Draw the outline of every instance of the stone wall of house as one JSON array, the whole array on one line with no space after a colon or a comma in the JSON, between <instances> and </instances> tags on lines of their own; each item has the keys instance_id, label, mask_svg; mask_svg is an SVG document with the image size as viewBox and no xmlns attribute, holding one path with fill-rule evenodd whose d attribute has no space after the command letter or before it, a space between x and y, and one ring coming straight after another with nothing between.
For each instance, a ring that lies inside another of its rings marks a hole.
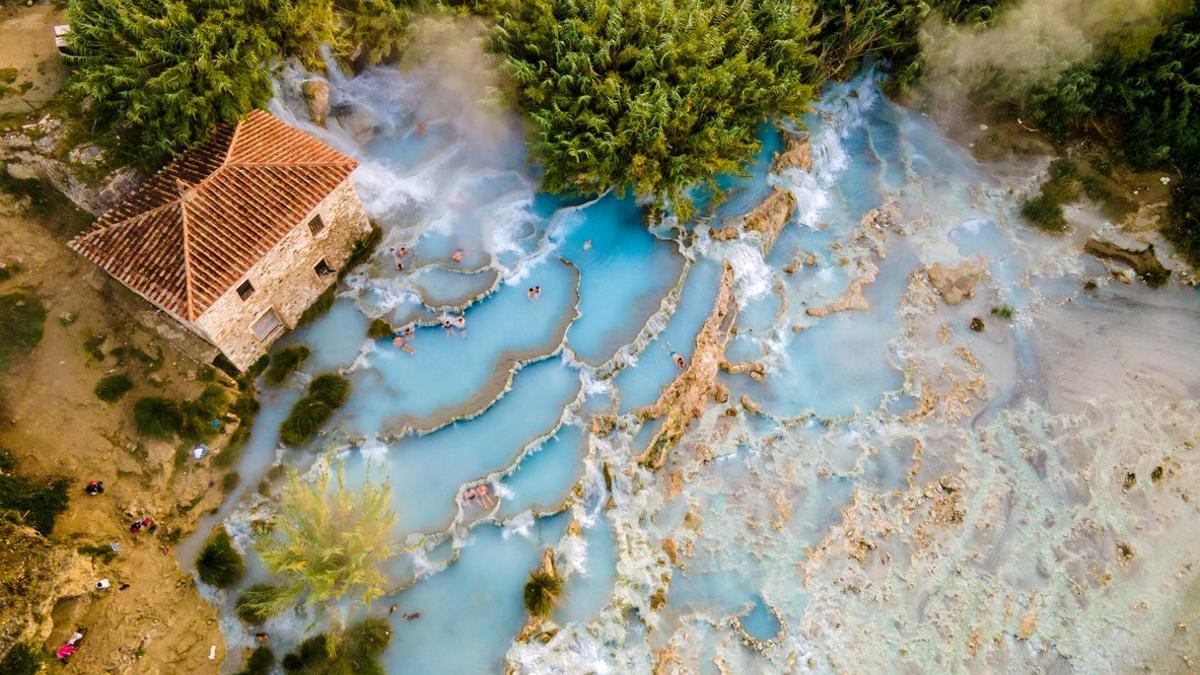
<instances>
[{"instance_id":1,"label":"stone wall of house","mask_svg":"<svg viewBox=\"0 0 1200 675\"><path fill-rule=\"evenodd\" d=\"M301 314L336 280L336 274L321 276L314 270L323 257L336 273L346 262L355 243L370 231L368 219L352 182L348 178L326 198L305 221L300 223L196 320L195 326L204 334L240 369L244 370L254 363L285 331L278 331L265 341L258 338L253 329L254 323L269 310L274 310L287 329L293 328ZM319 213L325 226L315 237L311 232L307 221ZM254 287L254 293L244 301L235 290L248 279Z\"/></svg>"}]
</instances>

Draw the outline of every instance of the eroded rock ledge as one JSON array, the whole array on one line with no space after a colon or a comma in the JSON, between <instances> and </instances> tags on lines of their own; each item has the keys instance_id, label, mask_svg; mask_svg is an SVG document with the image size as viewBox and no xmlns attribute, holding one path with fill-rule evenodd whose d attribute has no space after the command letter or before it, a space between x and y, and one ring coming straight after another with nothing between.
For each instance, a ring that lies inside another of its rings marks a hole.
<instances>
[{"instance_id":1,"label":"eroded rock ledge","mask_svg":"<svg viewBox=\"0 0 1200 675\"><path fill-rule=\"evenodd\" d=\"M635 410L634 415L644 421L665 418L661 427L640 457L639 462L645 466L655 469L661 468L670 449L676 445L691 423L703 414L710 396L715 399L724 388L716 378L724 360L725 349L738 310L733 291L733 268L725 261L721 282L721 288L711 313L697 335L692 359L685 371L662 390L655 404Z\"/></svg>"},{"instance_id":2,"label":"eroded rock ledge","mask_svg":"<svg viewBox=\"0 0 1200 675\"><path fill-rule=\"evenodd\" d=\"M1101 259L1118 261L1126 264L1133 268L1138 278L1151 287L1160 286L1166 282L1171 273L1157 258L1153 244L1148 244L1146 248L1139 250L1134 250L1123 247L1115 243L1091 237L1084 246L1085 251Z\"/></svg>"},{"instance_id":3,"label":"eroded rock ledge","mask_svg":"<svg viewBox=\"0 0 1200 675\"><path fill-rule=\"evenodd\" d=\"M776 187L771 194L745 217L743 226L746 231L755 231L762 234L762 251L764 255L768 254L773 247L781 231L790 219L795 205L795 199L789 191Z\"/></svg>"}]
</instances>

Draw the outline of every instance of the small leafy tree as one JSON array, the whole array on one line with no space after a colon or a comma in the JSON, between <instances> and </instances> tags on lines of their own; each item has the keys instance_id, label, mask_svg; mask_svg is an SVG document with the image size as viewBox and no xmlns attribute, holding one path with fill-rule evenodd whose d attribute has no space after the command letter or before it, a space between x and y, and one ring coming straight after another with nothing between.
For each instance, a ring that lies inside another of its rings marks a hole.
<instances>
[{"instance_id":1,"label":"small leafy tree","mask_svg":"<svg viewBox=\"0 0 1200 675\"><path fill-rule=\"evenodd\" d=\"M390 536L397 519L391 507L391 489L388 483L374 484L368 481L352 490L346 486L343 466L339 465L309 482L303 482L293 473L282 493L279 512L259 535L255 545L265 565L280 581L278 593L262 602L267 615L294 603L332 608L339 623L341 618L338 602L348 597L365 605L384 594L387 579L383 565L398 552Z\"/></svg>"},{"instance_id":2,"label":"small leafy tree","mask_svg":"<svg viewBox=\"0 0 1200 675\"><path fill-rule=\"evenodd\" d=\"M348 379L338 373L326 373L317 376L311 383L306 394L294 404L289 415L280 426L280 438L285 444L293 446L300 445L312 438L330 418L337 409L343 405L349 396L350 384Z\"/></svg>"}]
</instances>

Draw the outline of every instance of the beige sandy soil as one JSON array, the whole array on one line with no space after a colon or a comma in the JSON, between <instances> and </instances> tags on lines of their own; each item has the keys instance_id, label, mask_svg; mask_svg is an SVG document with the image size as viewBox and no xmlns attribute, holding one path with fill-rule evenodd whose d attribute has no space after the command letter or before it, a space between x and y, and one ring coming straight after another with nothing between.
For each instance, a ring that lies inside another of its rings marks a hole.
<instances>
[{"instance_id":1,"label":"beige sandy soil","mask_svg":"<svg viewBox=\"0 0 1200 675\"><path fill-rule=\"evenodd\" d=\"M45 102L60 88L63 76L61 64L54 42L53 26L67 23L65 6L42 0L31 7L18 3L9 3L0 8L0 57L0 115L11 113L25 113ZM4 76L4 69L16 68L16 76Z\"/></svg>"},{"instance_id":2,"label":"beige sandy soil","mask_svg":"<svg viewBox=\"0 0 1200 675\"><path fill-rule=\"evenodd\" d=\"M67 207L13 209L11 200L0 194L0 263L19 265L20 271L0 285L0 294L31 288L49 309L42 341L32 352L16 357L7 373L0 373L0 445L10 449L18 459L17 473L38 476L66 476L72 480L70 505L56 525L50 541L68 549L117 543L122 551L109 562L93 557L97 578L108 578L113 587L61 602L53 612L53 629L43 646L50 653L79 626L88 629L77 653L63 673L216 673L225 652L213 607L200 596L190 575L180 570L169 546L193 529L198 518L221 503L220 471L211 466L212 455L202 462L178 461L180 443L139 438L132 423L132 402L149 394L180 400L193 397L206 385L197 378L198 365L173 347L180 341L163 339L170 326L164 321L153 330L143 323L153 314L151 306L96 273L93 267L67 249L64 242L89 221ZM16 85L25 91L0 96L0 114L30 111L24 100L39 104L60 88L62 75L53 43L52 25L65 22L63 8L44 1L32 7L10 4L0 8L0 67L17 67ZM92 392L99 378L114 372L128 373L136 387L115 405L102 402ZM154 535L131 536L127 525L142 515L154 518L160 525ZM92 479L104 481L107 491L97 498L84 495L83 486ZM94 335L106 336L97 346L105 355L99 361L84 345ZM212 446L222 446L228 431Z\"/></svg>"},{"instance_id":3,"label":"beige sandy soil","mask_svg":"<svg viewBox=\"0 0 1200 675\"><path fill-rule=\"evenodd\" d=\"M39 223L23 217L0 217L0 261L19 264L23 270L0 286L0 294L22 287L33 289L49 309L43 340L30 354L16 359L8 373L1 376L0 444L16 453L19 473L42 476L63 475L73 479L70 507L58 520L51 540L71 548L117 542L123 551L108 564L96 557L97 576L110 579L114 588L61 603L54 613L55 627L45 647L52 651L79 625L88 629L87 638L65 672L166 673L215 672L224 651L213 608L199 596L190 576L181 572L169 550L174 530L187 534L202 514L220 503L222 496L210 458L198 464L188 460L176 469L177 444L138 438L132 423L131 405L139 396L156 395L179 399L195 396L204 385L195 379L196 364L166 347L158 368L131 357L123 366L111 352L102 362L89 355L83 344L90 335L107 335L101 348L108 352L122 345L136 346L154 358L165 342L134 322L118 300L91 287L92 270ZM92 393L97 381L108 372L128 372L137 387L116 404L103 403ZM145 514L160 522L154 535L131 536L127 524ZM103 480L107 489L102 496L88 497L82 492L85 482L94 479ZM216 645L218 662L207 659L211 645ZM122 583L131 584L125 591L114 590ZM70 324L60 318L78 315Z\"/></svg>"}]
</instances>

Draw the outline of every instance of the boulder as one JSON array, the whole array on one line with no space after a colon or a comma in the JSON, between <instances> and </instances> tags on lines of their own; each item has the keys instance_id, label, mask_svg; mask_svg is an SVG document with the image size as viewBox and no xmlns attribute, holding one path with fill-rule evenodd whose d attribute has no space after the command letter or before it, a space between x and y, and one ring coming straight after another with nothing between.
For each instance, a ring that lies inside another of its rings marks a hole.
<instances>
[{"instance_id":1,"label":"boulder","mask_svg":"<svg viewBox=\"0 0 1200 675\"><path fill-rule=\"evenodd\" d=\"M315 125L324 126L330 111L330 87L326 81L319 79L309 79L302 82L301 91L305 99L310 118Z\"/></svg>"},{"instance_id":2,"label":"boulder","mask_svg":"<svg viewBox=\"0 0 1200 675\"><path fill-rule=\"evenodd\" d=\"M974 294L974 286L987 270L986 258L978 257L973 259L964 261L956 266L950 267L937 263L927 268L926 273L931 284L948 305L957 305Z\"/></svg>"},{"instance_id":3,"label":"boulder","mask_svg":"<svg viewBox=\"0 0 1200 675\"><path fill-rule=\"evenodd\" d=\"M808 137L802 137L784 131L785 146L783 151L775 153L771 170L774 174L790 168L799 168L809 173L812 168L811 143Z\"/></svg>"}]
</instances>

